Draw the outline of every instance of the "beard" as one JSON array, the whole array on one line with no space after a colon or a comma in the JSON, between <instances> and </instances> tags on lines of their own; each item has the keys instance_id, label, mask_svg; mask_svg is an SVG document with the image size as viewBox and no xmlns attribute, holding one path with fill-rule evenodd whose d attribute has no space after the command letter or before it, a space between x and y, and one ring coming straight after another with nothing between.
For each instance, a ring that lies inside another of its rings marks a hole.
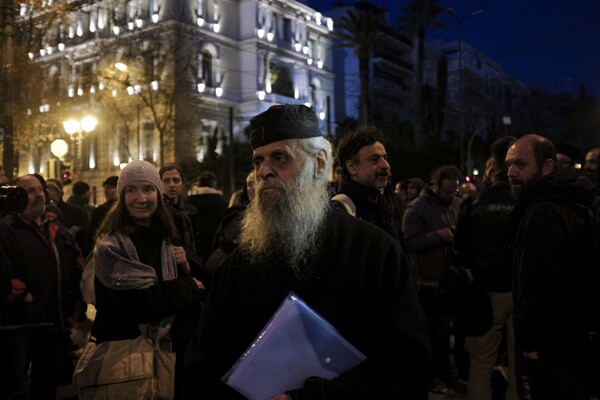
<instances>
[{"instance_id":1,"label":"beard","mask_svg":"<svg viewBox=\"0 0 600 400\"><path fill-rule=\"evenodd\" d=\"M585 175L596 187L600 187L600 171L596 170L593 171L589 170L585 170Z\"/></svg>"},{"instance_id":2,"label":"beard","mask_svg":"<svg viewBox=\"0 0 600 400\"><path fill-rule=\"evenodd\" d=\"M542 170L539 167L534 175L530 180L526 182L521 179L509 179L513 195L518 201L525 199L542 180L543 178Z\"/></svg>"},{"instance_id":3,"label":"beard","mask_svg":"<svg viewBox=\"0 0 600 400\"><path fill-rule=\"evenodd\" d=\"M46 202L42 199L37 199L35 200L34 200L31 206L26 208L22 213L25 217L33 221L34 221L41 216L44 212L46 207Z\"/></svg>"},{"instance_id":4,"label":"beard","mask_svg":"<svg viewBox=\"0 0 600 400\"><path fill-rule=\"evenodd\" d=\"M272 177L257 183L255 197L248 207L243 218L240 245L241 250L248 256L251 263L263 263L284 262L300 279L310 274L310 265L316 253L320 233L325 225L325 218L329 208L329 196L326 185L321 181L314 178L313 168L304 168L302 174L295 180L287 183Z\"/></svg>"},{"instance_id":5,"label":"beard","mask_svg":"<svg viewBox=\"0 0 600 400\"><path fill-rule=\"evenodd\" d=\"M381 190L382 190L387 186L390 176L391 178L391 173L389 169L385 169L384 168L377 170L377 171L375 175L375 183L376 189Z\"/></svg>"}]
</instances>

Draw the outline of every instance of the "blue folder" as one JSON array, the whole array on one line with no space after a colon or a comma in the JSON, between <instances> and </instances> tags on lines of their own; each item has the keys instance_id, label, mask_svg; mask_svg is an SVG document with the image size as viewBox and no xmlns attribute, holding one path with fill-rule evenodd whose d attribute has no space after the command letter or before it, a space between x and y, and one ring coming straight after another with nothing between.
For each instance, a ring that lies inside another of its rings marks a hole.
<instances>
[{"instance_id":1,"label":"blue folder","mask_svg":"<svg viewBox=\"0 0 600 400\"><path fill-rule=\"evenodd\" d=\"M334 378L364 361L366 357L350 343L344 339L332 325L312 309L294 293L290 292L255 340L222 378L223 382L251 400L266 400L294 389L301 388L306 379L313 376L329 379Z\"/></svg>"}]
</instances>

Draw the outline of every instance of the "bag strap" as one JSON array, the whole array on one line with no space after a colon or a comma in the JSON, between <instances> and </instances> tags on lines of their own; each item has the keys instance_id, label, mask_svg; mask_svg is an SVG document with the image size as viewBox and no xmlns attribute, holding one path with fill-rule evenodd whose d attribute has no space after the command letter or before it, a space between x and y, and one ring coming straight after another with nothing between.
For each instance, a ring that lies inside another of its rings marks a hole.
<instances>
[{"instance_id":1,"label":"bag strap","mask_svg":"<svg viewBox=\"0 0 600 400\"><path fill-rule=\"evenodd\" d=\"M341 193L336 195L331 199L340 203L344 206L346 210L351 216L356 217L356 207L354 203L351 198L346 195L346 194Z\"/></svg>"}]
</instances>

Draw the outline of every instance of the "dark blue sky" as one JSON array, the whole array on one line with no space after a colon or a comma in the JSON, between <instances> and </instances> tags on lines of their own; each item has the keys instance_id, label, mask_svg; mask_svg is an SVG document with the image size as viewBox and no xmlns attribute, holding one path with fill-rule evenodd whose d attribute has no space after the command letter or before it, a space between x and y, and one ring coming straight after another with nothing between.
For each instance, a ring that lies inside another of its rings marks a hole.
<instances>
[{"instance_id":1,"label":"dark blue sky","mask_svg":"<svg viewBox=\"0 0 600 400\"><path fill-rule=\"evenodd\" d=\"M529 88L536 86L543 86L549 91L568 92L577 93L579 86L583 85L600 100L600 0L438 0L441 6L454 8L459 16L465 16L476 10L484 10L483 14L463 21L463 39L500 64L505 72L520 79ZM458 39L457 21L455 17L449 14L439 18L446 26L446 30L428 30L427 40L441 38L450 41ZM375 4L387 8L390 13L390 22L397 25L399 9L407 0L371 0ZM309 5L327 15L327 11L337 0L310 0ZM341 3L350 4L355 0L342 0Z\"/></svg>"}]
</instances>

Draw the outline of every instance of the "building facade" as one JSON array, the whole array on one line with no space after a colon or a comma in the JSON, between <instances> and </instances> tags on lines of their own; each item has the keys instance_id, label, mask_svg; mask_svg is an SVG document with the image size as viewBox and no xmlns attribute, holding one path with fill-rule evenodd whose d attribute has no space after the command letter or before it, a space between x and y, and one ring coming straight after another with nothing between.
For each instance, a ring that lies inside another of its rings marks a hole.
<instances>
[{"instance_id":1,"label":"building facade","mask_svg":"<svg viewBox=\"0 0 600 400\"><path fill-rule=\"evenodd\" d=\"M441 109L435 111L441 114L438 134L443 142L462 141L461 168L470 175L474 165L471 147L476 138L490 143L500 136L508 134L512 120L525 99L526 90L521 82L505 73L497 63L466 42L462 42L462 56L460 42L431 41L427 43L424 84L429 87L432 93L444 93Z\"/></svg>"},{"instance_id":2,"label":"building facade","mask_svg":"<svg viewBox=\"0 0 600 400\"><path fill-rule=\"evenodd\" d=\"M452 118L464 112L465 118L465 129L468 133L484 135L492 122L495 129L501 129L502 117L510 117L513 108L511 100L515 94L525 92L522 83L505 73L497 63L466 42L462 42L462 57L460 53L461 44L457 41L451 42L440 42L434 43L438 54L447 57L448 75L448 87L447 108L449 117L444 131L458 131L459 127L458 118Z\"/></svg>"},{"instance_id":3,"label":"building facade","mask_svg":"<svg viewBox=\"0 0 600 400\"><path fill-rule=\"evenodd\" d=\"M72 165L76 180L83 180L98 188L106 176L118 174L121 165L133 159L146 159L159 167L168 162L202 161L209 151L224 152L229 141L243 141L250 118L274 104L288 103L306 104L314 108L322 122L322 132L329 132L336 122L332 114L334 83L329 35L333 28L333 21L300 2L288 0L101 0L55 17L28 54L30 61L40 68L40 76L25 112L15 115L15 148L21 150L18 158L19 174L38 172L45 176L55 175L47 162L57 157L49 149L55 139L64 139L69 147L62 160ZM64 131L63 122L69 119L81 120L86 116L94 116L98 124L88 133L80 125L71 136ZM23 21L44 11L21 7L19 18Z\"/></svg>"}]
</instances>

